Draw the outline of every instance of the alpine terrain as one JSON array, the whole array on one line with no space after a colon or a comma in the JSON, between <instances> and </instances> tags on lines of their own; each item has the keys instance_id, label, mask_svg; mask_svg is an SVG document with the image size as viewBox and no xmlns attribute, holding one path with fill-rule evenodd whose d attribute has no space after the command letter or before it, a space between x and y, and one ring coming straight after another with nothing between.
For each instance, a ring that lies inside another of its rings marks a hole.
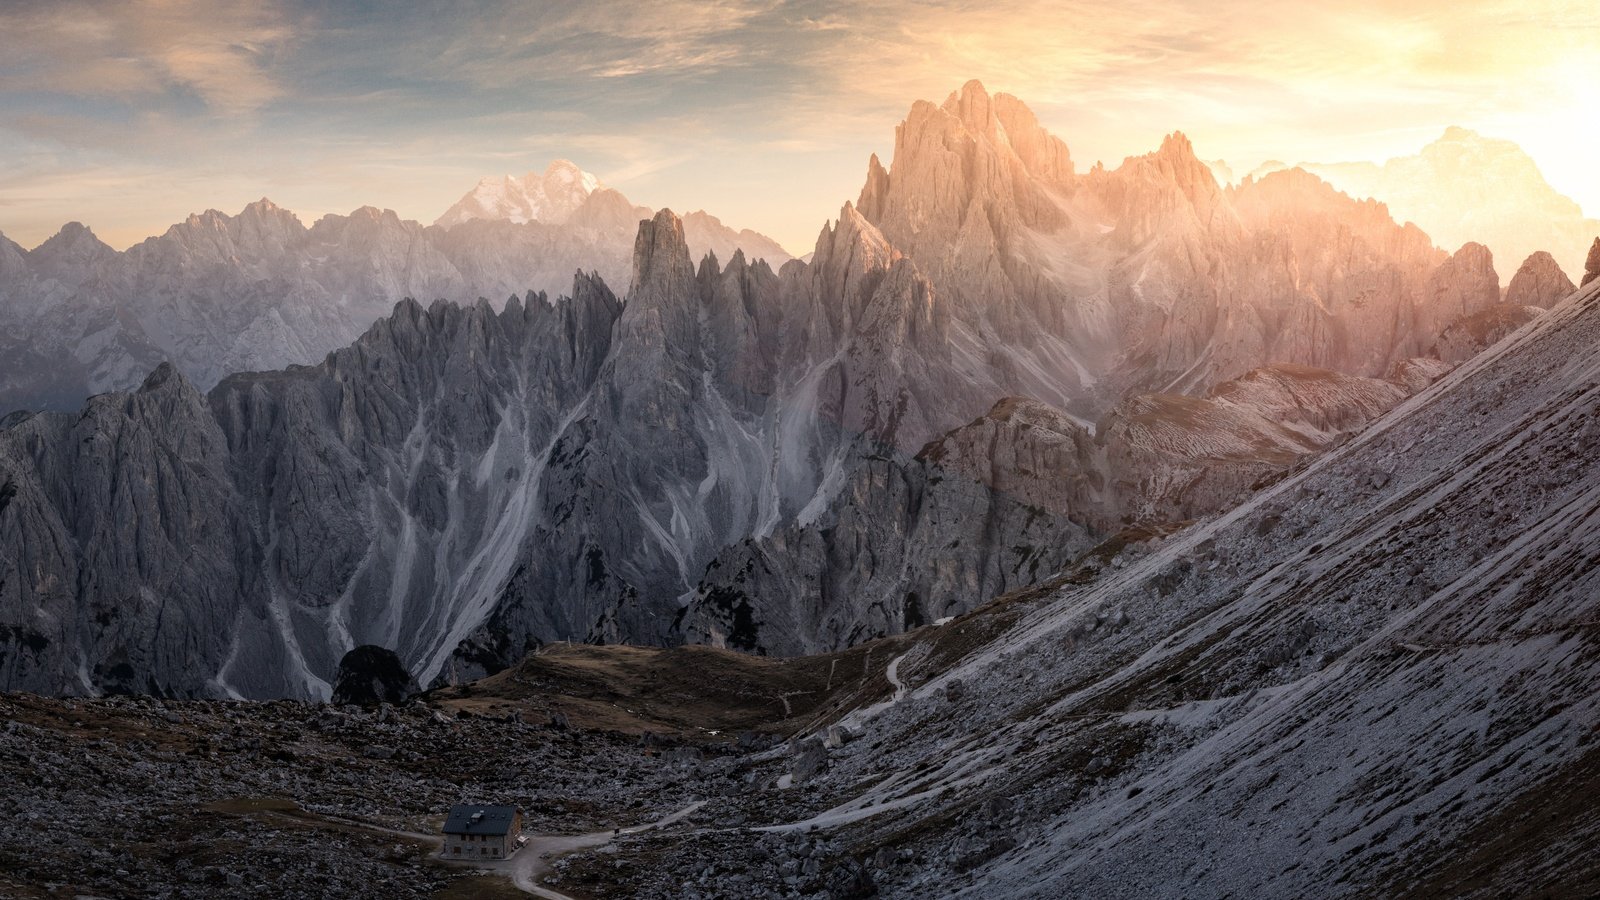
<instances>
[{"instance_id":1,"label":"alpine terrain","mask_svg":"<svg viewBox=\"0 0 1600 900\"><path fill-rule=\"evenodd\" d=\"M428 226L370 207L306 224L265 199L232 216L210 210L120 253L75 223L31 250L0 240L0 774L0 893L10 896L1004 898L1585 896L1600 892L1592 796L1600 768L1600 228L1550 188L1515 146L1454 128L1417 158L1368 167L1267 166L1235 182L1176 131L1149 153L1085 169L1020 99L970 81L940 102L916 101L804 258L708 215L637 206L569 161L523 176L487 177ZM691 63L709 85L726 57L692 44L656 47L657 17L601 25L579 15L561 28L655 50L599 70L608 90ZM464 804L515 805L525 828L507 858L446 856L440 829ZM438 65L514 42L509 35L437 47ZM521 68L504 64L473 84L487 98ZM246 57L288 51L251 36ZM806 19L819 42L844 26Z\"/></svg>"},{"instance_id":2,"label":"alpine terrain","mask_svg":"<svg viewBox=\"0 0 1600 900\"><path fill-rule=\"evenodd\" d=\"M555 639L667 645L688 640L777 655L835 650L967 611L987 597L1036 583L1125 526L1168 527L1226 509L1303 458L1337 442L1550 303L1564 286L1535 259L1523 304L1502 305L1490 252L1474 243L1448 255L1372 201L1354 201L1296 170L1221 189L1181 135L1115 169L1076 174L1067 151L1019 101L971 82L940 106L919 102L899 129L892 169L871 160L863 195L821 232L809 263L691 256L684 221L666 210L637 225L627 292L619 297L598 273L580 273L562 298L530 293L503 306L403 300L355 341L316 365L227 376L204 394L182 364L162 364L134 391L95 396L77 413L13 414L0 432L2 677L8 686L51 692L327 698L343 653L365 643L393 649L424 686L490 674ZM427 240L482 251L473 230L541 227L471 219ZM257 241L266 220L293 234L293 216L258 204L232 224ZM557 166L535 188L569 201L589 183ZM596 189L576 204L563 229L607 192ZM372 227L409 228L375 213Z\"/></svg>"}]
</instances>

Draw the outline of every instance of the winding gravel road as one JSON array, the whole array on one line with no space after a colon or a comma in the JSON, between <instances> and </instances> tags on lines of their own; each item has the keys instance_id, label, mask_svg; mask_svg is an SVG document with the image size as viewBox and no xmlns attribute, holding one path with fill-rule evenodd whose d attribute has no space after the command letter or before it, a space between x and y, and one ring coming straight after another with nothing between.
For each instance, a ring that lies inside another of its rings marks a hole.
<instances>
[{"instance_id":1,"label":"winding gravel road","mask_svg":"<svg viewBox=\"0 0 1600 900\"><path fill-rule=\"evenodd\" d=\"M603 846L619 835L636 834L668 826L677 822L699 809L706 801L702 800L691 803L668 816L654 822L612 831L599 831L585 834L529 836L525 845L508 859L479 866L487 870L507 874L518 888L530 894L550 900L574 900L569 896L540 885L537 880L545 874L556 857L579 850Z\"/></svg>"}]
</instances>

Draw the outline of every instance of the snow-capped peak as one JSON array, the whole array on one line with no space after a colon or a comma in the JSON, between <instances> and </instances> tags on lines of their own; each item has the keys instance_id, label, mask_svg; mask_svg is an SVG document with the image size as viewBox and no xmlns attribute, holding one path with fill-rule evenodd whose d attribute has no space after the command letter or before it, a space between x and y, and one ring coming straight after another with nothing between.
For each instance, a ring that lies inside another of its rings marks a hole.
<instances>
[{"instance_id":1,"label":"snow-capped peak","mask_svg":"<svg viewBox=\"0 0 1600 900\"><path fill-rule=\"evenodd\" d=\"M483 178L473 189L439 218L435 224L447 228L472 219L507 220L516 223L535 221L556 224L564 222L601 184L597 177L568 160L559 159L552 162L543 173L531 172L521 178L510 175Z\"/></svg>"}]
</instances>

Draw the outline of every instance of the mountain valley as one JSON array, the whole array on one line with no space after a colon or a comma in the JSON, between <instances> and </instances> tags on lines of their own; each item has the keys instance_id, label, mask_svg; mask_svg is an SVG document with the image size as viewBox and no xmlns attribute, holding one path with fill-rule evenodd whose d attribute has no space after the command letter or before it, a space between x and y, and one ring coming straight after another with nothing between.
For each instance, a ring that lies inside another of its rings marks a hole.
<instances>
[{"instance_id":1,"label":"mountain valley","mask_svg":"<svg viewBox=\"0 0 1600 900\"><path fill-rule=\"evenodd\" d=\"M1266 167L1235 182L1176 131L1153 152L1085 170L1021 100L970 81L940 103L917 101L806 257L705 214L638 207L574 164L483 180L428 227L370 207L305 225L265 199L232 217L212 210L120 253L75 223L31 251L0 241L0 770L7 780L0 892L18 896L676 897L1284 897L1584 895L1600 889L1588 796L1599 729L1600 237L1582 274L1569 267L1586 221L1539 191L1465 219L1421 196L1485 153L1526 175L1510 150L1465 131L1382 168ZM434 853L450 805L488 801L520 807L533 845L505 863L459 864ZM1526 205L1549 209L1548 230L1490 220Z\"/></svg>"}]
</instances>

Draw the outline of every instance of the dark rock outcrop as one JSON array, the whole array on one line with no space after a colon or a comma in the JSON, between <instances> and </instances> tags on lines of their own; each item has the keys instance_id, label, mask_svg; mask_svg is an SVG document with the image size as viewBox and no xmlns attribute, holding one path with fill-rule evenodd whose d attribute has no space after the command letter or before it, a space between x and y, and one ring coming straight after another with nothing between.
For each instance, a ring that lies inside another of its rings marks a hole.
<instances>
[{"instance_id":1,"label":"dark rock outcrop","mask_svg":"<svg viewBox=\"0 0 1600 900\"><path fill-rule=\"evenodd\" d=\"M401 704L420 691L420 687L393 650L374 645L362 645L347 652L340 661L331 699L336 704L375 705L380 703Z\"/></svg>"}]
</instances>

